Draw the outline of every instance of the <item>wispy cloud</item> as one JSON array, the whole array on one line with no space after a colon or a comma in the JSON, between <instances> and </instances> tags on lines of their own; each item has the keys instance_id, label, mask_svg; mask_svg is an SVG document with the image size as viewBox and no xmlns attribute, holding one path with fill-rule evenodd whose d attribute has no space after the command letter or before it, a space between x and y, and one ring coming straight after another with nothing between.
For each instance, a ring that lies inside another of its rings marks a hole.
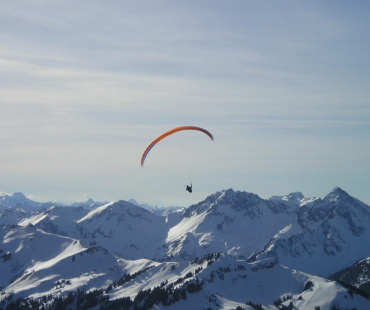
<instances>
[{"instance_id":1,"label":"wispy cloud","mask_svg":"<svg viewBox=\"0 0 370 310\"><path fill-rule=\"evenodd\" d=\"M323 2L235 2L226 4L222 1L181 3L177 2L89 2L41 1L30 3L18 1L0 3L0 160L7 163L0 170L0 190L24 190L28 194L47 196L48 192L63 196L98 192L105 199L135 199L156 203L187 204L191 198L168 194L167 187L173 191L181 175L160 174L174 147L167 143L155 150L157 168L141 169L139 159L144 148L155 136L172 127L185 124L202 125L214 133L216 142L205 146L203 140L192 139L192 147L198 150L202 164L195 169L203 187L192 195L192 203L201 196L229 186L262 194L297 189L318 195L338 185L369 201L368 194L354 192L369 180L368 141L370 133L369 120L369 63L368 4L362 3L349 5L341 3L334 7ZM187 141L177 153L178 167L186 166Z\"/></svg>"}]
</instances>

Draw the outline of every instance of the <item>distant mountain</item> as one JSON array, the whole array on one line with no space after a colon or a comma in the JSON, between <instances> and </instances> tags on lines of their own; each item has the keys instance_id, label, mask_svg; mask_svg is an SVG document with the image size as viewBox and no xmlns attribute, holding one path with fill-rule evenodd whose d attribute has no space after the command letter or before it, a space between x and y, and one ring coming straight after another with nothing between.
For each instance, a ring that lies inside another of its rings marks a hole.
<instances>
[{"instance_id":1,"label":"distant mountain","mask_svg":"<svg viewBox=\"0 0 370 310\"><path fill-rule=\"evenodd\" d=\"M14 209L18 208L28 212L32 212L41 210L43 208L48 208L56 205L63 206L63 203L48 202L44 203L36 202L28 198L23 194L19 192L10 194L4 192L0 192L0 210L7 208L12 208ZM68 206L76 207L95 208L101 206L109 202L98 202L92 199L93 198L88 198L87 201L81 202L75 202Z\"/></svg>"},{"instance_id":2,"label":"distant mountain","mask_svg":"<svg viewBox=\"0 0 370 310\"><path fill-rule=\"evenodd\" d=\"M321 200L320 198L315 198L317 197L311 198L305 198L301 192L295 192L287 195L281 196L272 196L269 200L276 201L281 201L288 204L292 204L300 207L303 206L311 206L315 204Z\"/></svg>"},{"instance_id":3,"label":"distant mountain","mask_svg":"<svg viewBox=\"0 0 370 310\"><path fill-rule=\"evenodd\" d=\"M128 202L145 209L157 215L166 216L172 213L177 212L181 212L185 210L185 208L183 207L177 207L173 206L165 207L152 206L144 203L139 203L134 199L129 199Z\"/></svg>"},{"instance_id":4,"label":"distant mountain","mask_svg":"<svg viewBox=\"0 0 370 310\"><path fill-rule=\"evenodd\" d=\"M93 208L99 207L108 203L107 201L103 202L98 202L93 199L90 196L87 201L83 202L75 202L70 205L72 207L82 207L94 209Z\"/></svg>"},{"instance_id":5,"label":"distant mountain","mask_svg":"<svg viewBox=\"0 0 370 310\"><path fill-rule=\"evenodd\" d=\"M370 309L370 300L356 294L355 288L367 289L370 284L368 266L370 231L370 207L337 187L324 198L307 198L300 192L263 199L254 194L230 189L214 193L204 200L181 211L171 212L164 217L130 202L121 200L91 207L91 201L69 207L53 205L35 212L27 212L9 203L0 210L1 239L0 250L0 305L16 307L16 297L25 303L36 300L40 307L61 308L61 303L77 310L81 302L94 308L119 306L125 309L187 309L191 308L212 309L268 309L290 307L297 309L330 309L333 305L346 309ZM337 272L335 279L355 289L351 290L325 278ZM26 200L19 196L18 206Z\"/></svg>"},{"instance_id":6,"label":"distant mountain","mask_svg":"<svg viewBox=\"0 0 370 310\"><path fill-rule=\"evenodd\" d=\"M0 192L0 211L7 208L18 208L28 212L32 212L41 210L43 208L48 208L57 205L61 206L80 207L88 208L93 209L110 203L106 201L102 202L96 201L90 197L85 201L79 202L74 202L68 205L60 203L50 202L42 203L34 201L28 198L23 194L19 192L11 194L3 192ZM138 203L135 199L130 199L129 202L135 205L145 209L149 211L158 215L165 216L171 213L176 212L180 212L184 211L185 207L177 207L173 206L165 207L151 206L147 204L142 203Z\"/></svg>"},{"instance_id":7,"label":"distant mountain","mask_svg":"<svg viewBox=\"0 0 370 310\"><path fill-rule=\"evenodd\" d=\"M40 209L49 207L54 204L50 203L52 202L42 203L36 202L31 200L26 197L21 193L17 193L9 194L4 192L0 192L0 211L7 208L18 208L22 209L26 211L32 212L40 210Z\"/></svg>"}]
</instances>

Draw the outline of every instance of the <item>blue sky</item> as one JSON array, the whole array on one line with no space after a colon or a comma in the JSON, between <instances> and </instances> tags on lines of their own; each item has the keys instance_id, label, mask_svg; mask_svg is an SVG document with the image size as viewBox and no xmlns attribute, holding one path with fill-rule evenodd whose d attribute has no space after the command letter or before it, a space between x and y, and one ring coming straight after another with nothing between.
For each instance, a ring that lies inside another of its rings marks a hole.
<instances>
[{"instance_id":1,"label":"blue sky","mask_svg":"<svg viewBox=\"0 0 370 310\"><path fill-rule=\"evenodd\" d=\"M94 1L4 1L0 2L0 190L11 192L21 191L39 201L83 201L87 195L97 200L135 199L141 202L162 206L175 205L188 206L219 190L231 188L255 193L263 198L300 191L307 197L322 197L337 186L370 205L370 61L368 55L370 48L370 4L366 1L150 1ZM141 154L152 139L167 130L182 125L202 126L214 134L215 142L211 141L204 135L191 132L178 134L159 144L149 154L144 167L140 166ZM185 192L184 185L192 181L194 188L193 195Z\"/></svg>"}]
</instances>

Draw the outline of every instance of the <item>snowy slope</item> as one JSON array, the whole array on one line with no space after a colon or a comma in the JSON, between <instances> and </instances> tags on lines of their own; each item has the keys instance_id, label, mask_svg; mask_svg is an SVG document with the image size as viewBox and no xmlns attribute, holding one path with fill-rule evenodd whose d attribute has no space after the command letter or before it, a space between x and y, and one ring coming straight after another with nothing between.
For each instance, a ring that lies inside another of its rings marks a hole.
<instances>
[{"instance_id":1,"label":"snowy slope","mask_svg":"<svg viewBox=\"0 0 370 310\"><path fill-rule=\"evenodd\" d=\"M3 237L0 249L4 253L8 253L8 259L3 261L1 268L0 287L4 287L12 282L16 278L20 276L37 265L42 263L45 264L52 264L53 259L59 256L63 256L64 251L71 246L77 247L79 244L78 240L47 233L32 226L11 228Z\"/></svg>"},{"instance_id":2,"label":"snowy slope","mask_svg":"<svg viewBox=\"0 0 370 310\"><path fill-rule=\"evenodd\" d=\"M264 309L276 309L276 302L286 306L291 303L297 309L313 309L317 306L327 310L334 306L345 308L370 309L369 301L334 282L323 278L355 263L363 271L366 265L362 259L370 256L369 247L370 207L338 188L334 188L325 198L306 198L300 192L263 199L251 193L228 190L217 192L198 204L190 206L183 212L160 216L125 201L112 202L95 208L54 206L31 213L19 209L5 208L0 212L0 300L9 303L10 295L35 298L51 307L53 301L77 290L89 292L97 290L103 300L109 295L110 302L131 302L131 306L149 304L155 309L234 309L238 308L251 309L247 304L254 305L262 304ZM352 284L358 287L370 283L368 273L362 272ZM53 296L47 301L43 301L45 296ZM78 307L75 299L72 309Z\"/></svg>"},{"instance_id":3,"label":"snowy slope","mask_svg":"<svg viewBox=\"0 0 370 310\"><path fill-rule=\"evenodd\" d=\"M39 211L41 212L31 214L29 217L25 218L19 222L19 226L24 226L31 225L41 229L46 232L59 235L65 236L78 237L77 225L77 221L88 214L91 210L80 207L72 207L54 206L45 210Z\"/></svg>"},{"instance_id":4,"label":"snowy slope","mask_svg":"<svg viewBox=\"0 0 370 310\"><path fill-rule=\"evenodd\" d=\"M189 207L184 214L182 221L170 230L168 236L167 241L169 248L168 256L171 256L190 259L193 255L200 256L210 252L219 252L231 254L237 257L247 258L253 255L255 252L263 249L265 244L279 231L285 228L293 222L295 218L294 207L289 206L264 200L253 194L242 192L234 192L232 189L227 191L219 192L209 197L204 201L196 205Z\"/></svg>"},{"instance_id":5,"label":"snowy slope","mask_svg":"<svg viewBox=\"0 0 370 310\"><path fill-rule=\"evenodd\" d=\"M4 226L2 227L16 225L17 223L21 221L28 216L28 213L25 211L21 209L12 209L8 208L10 209L4 209L4 210L0 212L0 226Z\"/></svg>"},{"instance_id":6,"label":"snowy slope","mask_svg":"<svg viewBox=\"0 0 370 310\"><path fill-rule=\"evenodd\" d=\"M82 242L87 245L94 244L102 245L110 251L126 259L155 258L159 259L163 257L161 248L167 235L168 228L165 217L159 216L125 201L118 201L102 206L91 211L85 216L77 221L77 226Z\"/></svg>"},{"instance_id":7,"label":"snowy slope","mask_svg":"<svg viewBox=\"0 0 370 310\"><path fill-rule=\"evenodd\" d=\"M370 295L370 257L367 257L356 262L356 263L349 267L339 271L330 277L332 279L341 281L359 289L364 292Z\"/></svg>"},{"instance_id":8,"label":"snowy slope","mask_svg":"<svg viewBox=\"0 0 370 310\"><path fill-rule=\"evenodd\" d=\"M101 245L112 252L129 259L149 258L153 258L156 252L163 257L161 247L165 240L168 228L165 217L159 216L125 201L114 202L92 209L88 209L81 207L70 207L54 206L44 211L34 214L29 217L24 219L19 222L20 226L32 225L46 232L50 233L79 239L84 246L88 247L92 245Z\"/></svg>"},{"instance_id":9,"label":"snowy slope","mask_svg":"<svg viewBox=\"0 0 370 310\"><path fill-rule=\"evenodd\" d=\"M370 208L365 204L352 197L337 187L323 199L310 207L301 207L296 223L292 223L297 233L289 235L280 235L270 241L265 250L258 254L258 258L267 257L277 257L281 263L306 272L323 276L328 276L341 269L349 266L361 258L368 257L370 248L364 245L370 240ZM306 263L310 260L310 264Z\"/></svg>"}]
</instances>

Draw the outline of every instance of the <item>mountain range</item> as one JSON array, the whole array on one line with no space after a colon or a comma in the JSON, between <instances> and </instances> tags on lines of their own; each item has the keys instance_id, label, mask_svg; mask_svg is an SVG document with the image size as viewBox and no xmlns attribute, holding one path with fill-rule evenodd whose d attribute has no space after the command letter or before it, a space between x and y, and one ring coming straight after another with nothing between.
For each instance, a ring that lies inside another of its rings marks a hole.
<instances>
[{"instance_id":1,"label":"mountain range","mask_svg":"<svg viewBox=\"0 0 370 310\"><path fill-rule=\"evenodd\" d=\"M216 192L197 204L184 208L162 209L138 204L135 200L100 203L91 200L66 206L50 203L36 203L20 193L0 195L0 237L0 309L16 309L22 305L59 309L277 309L370 309L370 247L370 207L337 187L323 198L307 198L300 192L263 199L256 194L230 189Z\"/></svg>"}]
</instances>

